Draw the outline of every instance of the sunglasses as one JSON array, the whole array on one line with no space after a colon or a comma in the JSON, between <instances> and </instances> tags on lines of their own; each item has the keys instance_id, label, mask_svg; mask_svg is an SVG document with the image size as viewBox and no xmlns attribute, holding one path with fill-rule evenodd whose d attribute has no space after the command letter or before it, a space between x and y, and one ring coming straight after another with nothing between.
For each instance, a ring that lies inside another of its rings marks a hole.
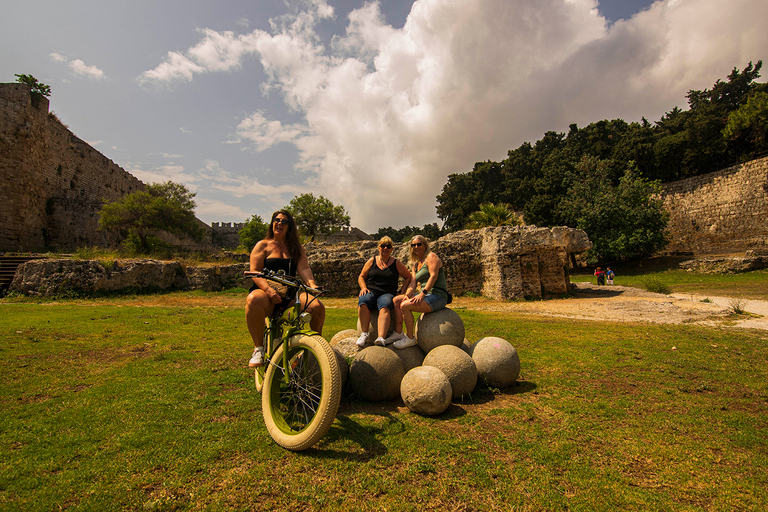
<instances>
[{"instance_id":1,"label":"sunglasses","mask_svg":"<svg viewBox=\"0 0 768 512\"><path fill-rule=\"evenodd\" d=\"M289 224L289 220L287 219L279 218L275 218L272 223L285 225Z\"/></svg>"},{"instance_id":2,"label":"sunglasses","mask_svg":"<svg viewBox=\"0 0 768 512\"><path fill-rule=\"evenodd\" d=\"M424 244L420 242L416 242L418 243L413 243L412 242L411 247L420 247Z\"/></svg>"},{"instance_id":3,"label":"sunglasses","mask_svg":"<svg viewBox=\"0 0 768 512\"><path fill-rule=\"evenodd\" d=\"M383 244L379 246L379 247L383 249L392 249L393 246L390 244Z\"/></svg>"}]
</instances>

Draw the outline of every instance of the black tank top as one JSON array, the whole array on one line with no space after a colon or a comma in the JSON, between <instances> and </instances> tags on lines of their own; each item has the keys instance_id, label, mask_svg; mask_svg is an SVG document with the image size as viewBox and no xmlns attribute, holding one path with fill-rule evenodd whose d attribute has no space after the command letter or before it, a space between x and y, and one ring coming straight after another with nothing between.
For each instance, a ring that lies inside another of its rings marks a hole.
<instances>
[{"instance_id":1,"label":"black tank top","mask_svg":"<svg viewBox=\"0 0 768 512\"><path fill-rule=\"evenodd\" d=\"M277 272L283 270L286 275L292 276L296 276L297 263L295 260L287 258L266 258L264 266L265 269L270 270Z\"/></svg>"},{"instance_id":2,"label":"black tank top","mask_svg":"<svg viewBox=\"0 0 768 512\"><path fill-rule=\"evenodd\" d=\"M366 281L366 285L372 292L397 294L397 290L399 278L399 273L397 269L397 260L395 259L389 266L384 269L380 269L376 264L376 255L373 264L369 271Z\"/></svg>"}]
</instances>

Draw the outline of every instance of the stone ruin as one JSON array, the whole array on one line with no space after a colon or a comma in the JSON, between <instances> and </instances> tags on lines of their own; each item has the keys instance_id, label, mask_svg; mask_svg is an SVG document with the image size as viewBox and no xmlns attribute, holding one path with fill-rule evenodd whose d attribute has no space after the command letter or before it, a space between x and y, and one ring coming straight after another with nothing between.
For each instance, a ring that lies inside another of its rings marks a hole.
<instances>
[{"instance_id":1,"label":"stone ruin","mask_svg":"<svg viewBox=\"0 0 768 512\"><path fill-rule=\"evenodd\" d=\"M455 295L471 292L499 300L543 297L570 292L569 272L575 255L589 249L591 245L584 231L565 227L547 228L506 226L454 232L433 242L431 246L444 262L450 291ZM242 272L248 268L247 263L202 267L186 266L179 263L148 260L121 260L109 263L64 259L38 259L26 263L18 269L9 290L30 295L56 296L69 291L85 293L180 289L218 290L238 286L249 288L250 280L242 278ZM357 278L365 262L376 252L376 241L329 245L325 244L307 244L307 251L316 282L325 287L329 296L350 297L358 294ZM396 244L395 256L406 262L409 244Z\"/></svg>"}]
</instances>

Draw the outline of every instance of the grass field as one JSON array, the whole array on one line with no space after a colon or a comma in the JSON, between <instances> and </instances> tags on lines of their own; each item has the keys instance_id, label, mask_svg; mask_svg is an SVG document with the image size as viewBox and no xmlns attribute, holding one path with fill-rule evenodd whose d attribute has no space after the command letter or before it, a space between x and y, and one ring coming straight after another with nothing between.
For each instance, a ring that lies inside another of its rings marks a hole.
<instances>
[{"instance_id":1,"label":"grass field","mask_svg":"<svg viewBox=\"0 0 768 512\"><path fill-rule=\"evenodd\" d=\"M762 510L768 501L768 332L672 325L601 323L460 310L470 342L489 335L507 338L518 350L523 368L517 386L503 390L480 388L435 418L413 415L398 401L369 404L347 395L330 433L311 450L299 453L285 451L272 442L265 429L252 372L246 368L250 342L243 322L242 290L219 293L176 293L156 296L64 301L0 300L0 408L0 510L318 510ZM329 308L324 337L355 326L356 314L352 307Z\"/></svg>"}]
</instances>

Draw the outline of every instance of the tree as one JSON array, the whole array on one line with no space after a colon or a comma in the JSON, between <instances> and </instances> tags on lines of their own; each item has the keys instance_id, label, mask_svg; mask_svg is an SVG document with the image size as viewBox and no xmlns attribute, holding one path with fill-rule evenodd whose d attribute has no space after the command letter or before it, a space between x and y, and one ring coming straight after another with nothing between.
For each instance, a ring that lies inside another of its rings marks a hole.
<instances>
[{"instance_id":1,"label":"tree","mask_svg":"<svg viewBox=\"0 0 768 512\"><path fill-rule=\"evenodd\" d=\"M316 197L311 193L305 193L293 198L289 204L284 208L292 214L302 235L312 240L319 234L330 234L339 230L342 226L350 226L350 218L343 206L334 204L322 195Z\"/></svg>"},{"instance_id":2,"label":"tree","mask_svg":"<svg viewBox=\"0 0 768 512\"><path fill-rule=\"evenodd\" d=\"M32 92L38 93L44 96L50 96L51 92L51 88L47 85L40 82L32 75L20 74L14 74L17 78L17 82L30 86Z\"/></svg>"},{"instance_id":3,"label":"tree","mask_svg":"<svg viewBox=\"0 0 768 512\"><path fill-rule=\"evenodd\" d=\"M585 230L594 246L586 254L589 263L620 261L652 254L667 244L665 232L668 216L658 195L661 190L660 183L650 181L642 177L632 161L617 184L613 185L606 177L609 162L586 156L577 166L570 193L562 197L556 207L554 216L556 224Z\"/></svg>"},{"instance_id":4,"label":"tree","mask_svg":"<svg viewBox=\"0 0 768 512\"><path fill-rule=\"evenodd\" d=\"M196 218L193 211L196 205L193 199L196 194L191 192L183 185L169 181L162 184L149 184L146 190L131 193L118 200L104 205L99 213L100 217L99 221L100 229L118 229L123 238L139 252L148 253L151 247L150 238L159 232L164 231L178 235L186 235L201 241L205 233L201 224Z\"/></svg>"},{"instance_id":5,"label":"tree","mask_svg":"<svg viewBox=\"0 0 768 512\"><path fill-rule=\"evenodd\" d=\"M508 225L518 225L522 224L522 220L512 211L508 205L504 204L484 203L480 205L480 209L470 215L469 222L467 226L470 229L477 229L485 227L494 227Z\"/></svg>"},{"instance_id":6,"label":"tree","mask_svg":"<svg viewBox=\"0 0 768 512\"><path fill-rule=\"evenodd\" d=\"M268 226L259 215L253 215L245 224L239 232L239 240L240 242L239 249L249 251L253 248L258 241L263 239L267 232Z\"/></svg>"},{"instance_id":7,"label":"tree","mask_svg":"<svg viewBox=\"0 0 768 512\"><path fill-rule=\"evenodd\" d=\"M741 106L738 110L731 112L726 126L723 130L724 137L734 143L739 143L745 147L744 151L752 156L760 154L768 149L768 93L759 91L750 95L745 105Z\"/></svg>"}]
</instances>

